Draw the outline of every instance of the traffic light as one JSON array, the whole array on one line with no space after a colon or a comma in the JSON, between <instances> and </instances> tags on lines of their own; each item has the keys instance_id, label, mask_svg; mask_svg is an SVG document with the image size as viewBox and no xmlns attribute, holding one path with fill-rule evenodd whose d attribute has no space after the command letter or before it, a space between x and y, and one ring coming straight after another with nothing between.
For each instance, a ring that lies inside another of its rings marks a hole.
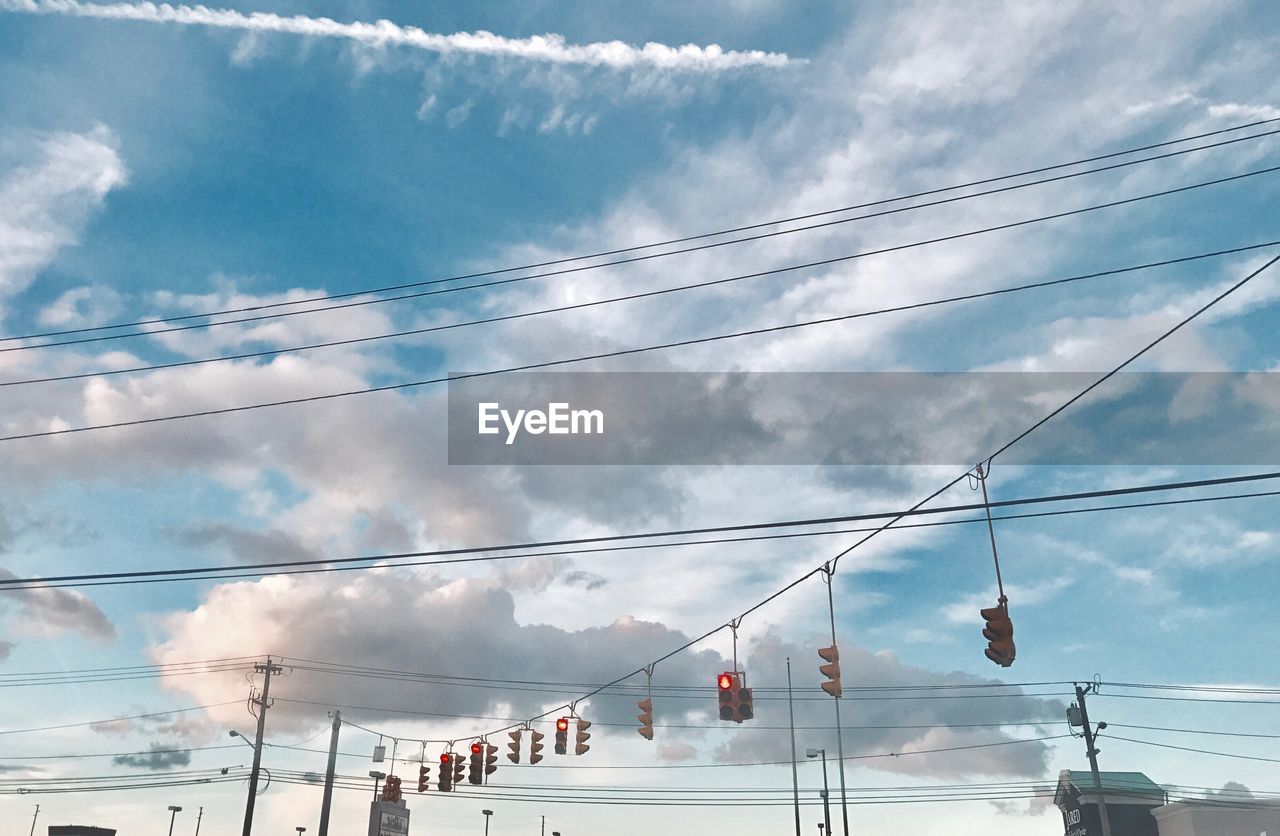
<instances>
[{"instance_id":1,"label":"traffic light","mask_svg":"<svg viewBox=\"0 0 1280 836\"><path fill-rule=\"evenodd\" d=\"M567 754L567 732L569 725L569 721L567 717L561 717L556 722L556 730L554 750L556 754L561 755Z\"/></svg>"},{"instance_id":2,"label":"traffic light","mask_svg":"<svg viewBox=\"0 0 1280 836\"><path fill-rule=\"evenodd\" d=\"M464 776L464 766L463 759L457 754L452 754L453 774L452 784L456 786L461 784Z\"/></svg>"},{"instance_id":3,"label":"traffic light","mask_svg":"<svg viewBox=\"0 0 1280 836\"><path fill-rule=\"evenodd\" d=\"M430 769L425 764L420 765L419 776L417 791L419 793L427 792L430 788Z\"/></svg>"},{"instance_id":4,"label":"traffic light","mask_svg":"<svg viewBox=\"0 0 1280 836\"><path fill-rule=\"evenodd\" d=\"M592 736L586 731L592 724L584 719L579 718L577 721L577 728L575 738L575 754L580 756L586 753L591 747L585 742Z\"/></svg>"},{"instance_id":5,"label":"traffic light","mask_svg":"<svg viewBox=\"0 0 1280 836\"><path fill-rule=\"evenodd\" d=\"M401 780L398 776L390 775L386 777L382 791L381 800L389 802L396 802L401 800Z\"/></svg>"},{"instance_id":6,"label":"traffic light","mask_svg":"<svg viewBox=\"0 0 1280 836\"><path fill-rule=\"evenodd\" d=\"M510 750L507 756L511 763L518 764L520 759L520 753L522 730L517 730L508 733L511 741L508 745Z\"/></svg>"},{"instance_id":7,"label":"traffic light","mask_svg":"<svg viewBox=\"0 0 1280 836\"><path fill-rule=\"evenodd\" d=\"M720 719L739 723L754 718L752 690L745 687L745 672L735 671L721 673L717 679Z\"/></svg>"},{"instance_id":8,"label":"traffic light","mask_svg":"<svg viewBox=\"0 0 1280 836\"><path fill-rule=\"evenodd\" d=\"M497 755L498 747L490 744L485 743L485 755L484 774L486 777L496 771Z\"/></svg>"},{"instance_id":9,"label":"traffic light","mask_svg":"<svg viewBox=\"0 0 1280 836\"><path fill-rule=\"evenodd\" d=\"M738 690L736 673L724 672L718 676L717 682L720 716L721 720L738 722L737 717L737 704Z\"/></svg>"},{"instance_id":10,"label":"traffic light","mask_svg":"<svg viewBox=\"0 0 1280 836\"><path fill-rule=\"evenodd\" d=\"M637 717L641 727L636 731L643 737L648 740L652 740L654 735L653 718L653 707L651 699L647 698L638 702L637 705L641 713Z\"/></svg>"},{"instance_id":11,"label":"traffic light","mask_svg":"<svg viewBox=\"0 0 1280 836\"><path fill-rule=\"evenodd\" d=\"M452 754L447 752L440 755L440 763L437 786L439 791L444 792L452 791L453 779L453 775Z\"/></svg>"},{"instance_id":12,"label":"traffic light","mask_svg":"<svg viewBox=\"0 0 1280 836\"><path fill-rule=\"evenodd\" d=\"M545 735L535 730L531 730L530 754L529 761L531 765L537 764L542 760L544 756L540 754L543 747L541 742Z\"/></svg>"},{"instance_id":13,"label":"traffic light","mask_svg":"<svg viewBox=\"0 0 1280 836\"><path fill-rule=\"evenodd\" d=\"M1013 638L1013 626L1007 610L1007 599L1001 596L996 607L980 609L980 615L987 622L982 634L988 641L988 646L985 652L986 658L1003 667L1011 666L1017 654Z\"/></svg>"},{"instance_id":14,"label":"traffic light","mask_svg":"<svg viewBox=\"0 0 1280 836\"><path fill-rule=\"evenodd\" d=\"M484 746L479 742L471 743L470 752L470 765L468 779L471 784L475 785L479 785L483 783L483 754Z\"/></svg>"},{"instance_id":15,"label":"traffic light","mask_svg":"<svg viewBox=\"0 0 1280 836\"><path fill-rule=\"evenodd\" d=\"M822 683L820 688L834 697L840 697L842 693L841 674L839 663L839 655L838 646L834 645L818 649L818 656L829 664L819 666L820 673L829 680Z\"/></svg>"}]
</instances>

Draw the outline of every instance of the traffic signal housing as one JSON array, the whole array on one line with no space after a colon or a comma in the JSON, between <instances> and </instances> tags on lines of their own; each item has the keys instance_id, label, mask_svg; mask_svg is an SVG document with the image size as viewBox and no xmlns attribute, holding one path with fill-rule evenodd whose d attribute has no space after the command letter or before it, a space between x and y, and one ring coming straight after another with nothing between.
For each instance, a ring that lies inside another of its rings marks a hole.
<instances>
[{"instance_id":1,"label":"traffic signal housing","mask_svg":"<svg viewBox=\"0 0 1280 836\"><path fill-rule=\"evenodd\" d=\"M487 776L495 772L497 768L497 757L498 747L486 742L484 747L485 751L484 774L487 781Z\"/></svg>"},{"instance_id":2,"label":"traffic signal housing","mask_svg":"<svg viewBox=\"0 0 1280 836\"><path fill-rule=\"evenodd\" d=\"M982 634L988 641L988 646L984 652L987 658L1001 667L1010 667L1016 656L1016 649L1013 639L1013 626L1007 610L1007 599L1001 596L996 607L980 609L980 614L986 623Z\"/></svg>"},{"instance_id":3,"label":"traffic signal housing","mask_svg":"<svg viewBox=\"0 0 1280 836\"><path fill-rule=\"evenodd\" d=\"M441 754L437 785L439 791L443 792L447 792L452 790L454 774L453 769L453 754L445 752Z\"/></svg>"},{"instance_id":4,"label":"traffic signal housing","mask_svg":"<svg viewBox=\"0 0 1280 836\"><path fill-rule=\"evenodd\" d=\"M828 679L820 685L825 692L838 699L842 694L841 671L839 663L839 655L838 646L834 645L817 650L819 657L828 663L819 667L820 673Z\"/></svg>"},{"instance_id":5,"label":"traffic signal housing","mask_svg":"<svg viewBox=\"0 0 1280 836\"><path fill-rule=\"evenodd\" d=\"M522 730L517 730L508 733L511 742L508 745L510 752L506 755L511 763L518 764L520 760L520 751L522 734Z\"/></svg>"},{"instance_id":6,"label":"traffic signal housing","mask_svg":"<svg viewBox=\"0 0 1280 836\"><path fill-rule=\"evenodd\" d=\"M752 690L745 687L745 672L740 671L722 672L717 679L720 719L739 723L754 718Z\"/></svg>"},{"instance_id":7,"label":"traffic signal housing","mask_svg":"<svg viewBox=\"0 0 1280 836\"><path fill-rule=\"evenodd\" d=\"M417 786L417 792L422 793L427 792L430 788L430 768L424 764L420 765L418 785Z\"/></svg>"},{"instance_id":8,"label":"traffic signal housing","mask_svg":"<svg viewBox=\"0 0 1280 836\"><path fill-rule=\"evenodd\" d=\"M483 756L484 746L479 742L471 743L470 750L470 764L468 778L469 782L473 785L479 785L483 783Z\"/></svg>"},{"instance_id":9,"label":"traffic signal housing","mask_svg":"<svg viewBox=\"0 0 1280 836\"><path fill-rule=\"evenodd\" d=\"M463 760L458 754L452 754L453 774L452 784L456 786L461 784L463 780L465 770Z\"/></svg>"},{"instance_id":10,"label":"traffic signal housing","mask_svg":"<svg viewBox=\"0 0 1280 836\"><path fill-rule=\"evenodd\" d=\"M381 796L381 800L389 802L397 802L401 800L401 780L398 776L392 775L388 775L383 786Z\"/></svg>"},{"instance_id":11,"label":"traffic signal housing","mask_svg":"<svg viewBox=\"0 0 1280 836\"><path fill-rule=\"evenodd\" d=\"M554 750L556 754L561 755L567 754L567 733L569 725L569 719L566 717L562 717L556 720L556 729Z\"/></svg>"},{"instance_id":12,"label":"traffic signal housing","mask_svg":"<svg viewBox=\"0 0 1280 836\"><path fill-rule=\"evenodd\" d=\"M587 731L592 724L584 719L578 717L575 739L575 754L579 756L584 755L590 748L586 741L592 736Z\"/></svg>"},{"instance_id":13,"label":"traffic signal housing","mask_svg":"<svg viewBox=\"0 0 1280 836\"><path fill-rule=\"evenodd\" d=\"M653 707L651 699L647 698L638 702L637 705L641 713L637 717L640 726L637 730L640 735L648 740L653 740L654 735L653 716Z\"/></svg>"},{"instance_id":14,"label":"traffic signal housing","mask_svg":"<svg viewBox=\"0 0 1280 836\"><path fill-rule=\"evenodd\" d=\"M542 741L545 735L535 730L531 730L530 743L530 754L529 761L531 765L539 763L544 757L541 753L543 746Z\"/></svg>"}]
</instances>

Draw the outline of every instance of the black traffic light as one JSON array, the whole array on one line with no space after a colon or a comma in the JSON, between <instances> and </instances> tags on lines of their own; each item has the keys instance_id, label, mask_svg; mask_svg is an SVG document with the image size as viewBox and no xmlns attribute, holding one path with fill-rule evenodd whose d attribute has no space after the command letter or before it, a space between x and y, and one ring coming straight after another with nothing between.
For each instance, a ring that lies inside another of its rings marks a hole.
<instances>
[{"instance_id":1,"label":"black traffic light","mask_svg":"<svg viewBox=\"0 0 1280 836\"><path fill-rule=\"evenodd\" d=\"M721 673L717 679L720 719L739 723L754 718L752 690L745 686L745 672L735 671Z\"/></svg>"},{"instance_id":2,"label":"black traffic light","mask_svg":"<svg viewBox=\"0 0 1280 836\"><path fill-rule=\"evenodd\" d=\"M417 792L422 793L428 791L430 787L430 769L425 764L420 765L418 785L417 786Z\"/></svg>"},{"instance_id":3,"label":"black traffic light","mask_svg":"<svg viewBox=\"0 0 1280 836\"><path fill-rule=\"evenodd\" d=\"M497 755L498 747L486 742L484 748L484 774L487 781L487 776L496 771Z\"/></svg>"},{"instance_id":4,"label":"black traffic light","mask_svg":"<svg viewBox=\"0 0 1280 836\"><path fill-rule=\"evenodd\" d=\"M522 730L516 730L508 733L511 741L508 745L510 751L507 756L510 762L518 765L520 758L520 751L522 734Z\"/></svg>"},{"instance_id":5,"label":"black traffic light","mask_svg":"<svg viewBox=\"0 0 1280 836\"><path fill-rule=\"evenodd\" d=\"M556 729L554 750L556 754L561 755L567 754L567 733L569 725L569 719L566 717L561 717L556 722Z\"/></svg>"},{"instance_id":6,"label":"black traffic light","mask_svg":"<svg viewBox=\"0 0 1280 836\"><path fill-rule=\"evenodd\" d=\"M535 730L531 730L530 754L529 763L532 765L539 763L544 757L541 753L543 747L542 740L546 735Z\"/></svg>"},{"instance_id":7,"label":"black traffic light","mask_svg":"<svg viewBox=\"0 0 1280 836\"><path fill-rule=\"evenodd\" d=\"M996 607L982 609L979 614L987 622L982 635L989 641L985 652L986 658L1003 667L1011 666L1016 656L1016 650L1013 638L1013 626L1007 610L1007 598L1001 596Z\"/></svg>"},{"instance_id":8,"label":"black traffic light","mask_svg":"<svg viewBox=\"0 0 1280 836\"><path fill-rule=\"evenodd\" d=\"M465 769L462 757L456 754L452 754L453 774L453 778L452 782L455 786L461 784L463 780Z\"/></svg>"},{"instance_id":9,"label":"black traffic light","mask_svg":"<svg viewBox=\"0 0 1280 836\"><path fill-rule=\"evenodd\" d=\"M471 784L475 785L479 785L483 783L483 754L484 746L479 742L471 743L470 750L470 765L468 779Z\"/></svg>"},{"instance_id":10,"label":"black traffic light","mask_svg":"<svg viewBox=\"0 0 1280 836\"><path fill-rule=\"evenodd\" d=\"M388 775L382 788L381 800L389 802L396 802L401 800L401 780L398 776L392 775Z\"/></svg>"},{"instance_id":11,"label":"black traffic light","mask_svg":"<svg viewBox=\"0 0 1280 836\"><path fill-rule=\"evenodd\" d=\"M584 719L578 718L575 739L575 754L580 756L586 753L590 747L586 741L592 736L586 731L592 724Z\"/></svg>"},{"instance_id":12,"label":"black traffic light","mask_svg":"<svg viewBox=\"0 0 1280 836\"><path fill-rule=\"evenodd\" d=\"M442 753L440 756L440 764L437 785L439 791L447 792L452 790L453 780L454 775L453 770L453 755L450 753Z\"/></svg>"},{"instance_id":13,"label":"black traffic light","mask_svg":"<svg viewBox=\"0 0 1280 836\"><path fill-rule=\"evenodd\" d=\"M653 740L654 733L653 720L653 707L651 699L647 698L638 702L637 705L641 713L637 717L640 726L637 730L640 735L648 740Z\"/></svg>"},{"instance_id":14,"label":"black traffic light","mask_svg":"<svg viewBox=\"0 0 1280 836\"><path fill-rule=\"evenodd\" d=\"M839 662L839 654L838 647L833 644L832 646L820 648L817 653L827 664L819 666L820 673L829 679L821 684L821 689L834 697L840 697L842 693L841 672Z\"/></svg>"}]
</instances>

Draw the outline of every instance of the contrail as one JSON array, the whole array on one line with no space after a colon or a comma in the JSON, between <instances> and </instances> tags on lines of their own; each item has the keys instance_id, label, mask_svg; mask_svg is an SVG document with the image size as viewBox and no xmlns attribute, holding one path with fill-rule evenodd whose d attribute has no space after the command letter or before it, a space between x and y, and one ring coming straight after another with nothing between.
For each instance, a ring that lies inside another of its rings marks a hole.
<instances>
[{"instance_id":1,"label":"contrail","mask_svg":"<svg viewBox=\"0 0 1280 836\"><path fill-rule=\"evenodd\" d=\"M264 12L245 13L226 9L212 9L202 5L179 5L148 3L96 3L77 0L0 0L0 11L210 27L249 32L266 32L349 40L373 47L400 46L446 55L463 54L513 58L546 63L622 69L652 68L688 72L715 72L750 67L779 67L797 62L785 54L760 51L726 51L717 45L700 46L691 44L675 47L652 42L637 46L618 41L569 45L561 35L551 34L515 39L481 31L444 35L387 21L342 23L325 17L285 16Z\"/></svg>"}]
</instances>

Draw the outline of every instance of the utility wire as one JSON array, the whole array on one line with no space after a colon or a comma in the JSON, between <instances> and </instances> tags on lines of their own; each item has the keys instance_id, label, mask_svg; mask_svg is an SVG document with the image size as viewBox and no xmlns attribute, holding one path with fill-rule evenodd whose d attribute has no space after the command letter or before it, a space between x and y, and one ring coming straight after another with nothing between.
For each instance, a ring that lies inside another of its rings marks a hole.
<instances>
[{"instance_id":1,"label":"utility wire","mask_svg":"<svg viewBox=\"0 0 1280 836\"><path fill-rule=\"evenodd\" d=\"M865 316L865 312L855 313L632 348L539 362L477 372L452 374L448 376L235 406L212 408L191 412L0 436L0 442L26 440L137 426L145 426L167 422L240 413L262 409L321 402L361 395L404 390L454 381L490 377L505 374L571 365L596 360L626 356L797 329L849 320ZM1017 222L983 230L1007 229L1083 213L1238 180L1249 177L1280 171L1280 166L1275 166L1150 194ZM932 239L929 243L957 240L983 231L974 231ZM916 243L877 251L885 252L922 245Z\"/></svg>"},{"instance_id":2,"label":"utility wire","mask_svg":"<svg viewBox=\"0 0 1280 836\"><path fill-rule=\"evenodd\" d=\"M393 553L352 557L267 562L229 567L213 566L0 579L0 591L9 591L157 582L162 579L212 580L277 574L300 574L281 570L314 566L306 572L330 572L344 565L360 564L355 569L377 568L363 564L396 561L384 567L438 565L557 555L590 553L583 549L555 552L532 552L528 550L567 546L580 546L660 538L812 526L980 510L984 505L971 503L927 509L918 507L909 510L649 532L538 541L522 543ZM1010 507L1239 484L1280 478L1280 471L1261 473L1006 500L991 503L991 507ZM740 538L717 538L696 541L652 544L652 548L739 542ZM1111 505L1092 509L1071 509L1055 513L1080 513L1111 509ZM1271 495L1267 493L1234 495L1229 499ZM407 563L399 562L424 557L444 559ZM1174 502L1215 501L1213 496ZM816 536L843 532L808 532L804 536ZM496 552L525 552L504 557ZM944 522L957 525L971 520ZM616 547L596 551L620 550ZM1125 505L1116 508L1142 507Z\"/></svg>"},{"instance_id":3,"label":"utility wire","mask_svg":"<svg viewBox=\"0 0 1280 836\"><path fill-rule=\"evenodd\" d=\"M790 223L909 200L1072 167L1274 123L1280 119L1267 119L1178 139L1082 159L905 195L722 230L565 258L436 279L265 304L168 317L150 318L104 325L0 337L0 342L35 339L186 321L193 319L275 309L503 274L635 252ZM645 256L521 278L516 281L600 268L752 241L938 205L1120 168L1266 137L1278 132L1274 130L1090 170L873 214ZM107 337L111 339L184 329L167 329ZM373 300L359 304L376 303L420 296L415 295ZM216 321L195 327L207 327L233 323ZM275 315L280 316L318 312L307 310ZM274 317L267 316L235 321L240 322ZM490 286L486 284L451 290ZM331 310L338 306L329 306L318 310ZM44 345L72 344L64 342Z\"/></svg>"},{"instance_id":4,"label":"utility wire","mask_svg":"<svg viewBox=\"0 0 1280 836\"><path fill-rule=\"evenodd\" d=\"M0 381L0 387L11 387L106 377L204 365L221 362L260 358L321 349L354 345L452 330L472 326L512 321L526 318L654 297L788 272L873 255L873 251L712 280L631 294L492 317L344 339L201 358L50 376ZM1040 289L1102 277L1111 276L1246 252L1280 245L1280 241L1270 241L1221 250L1051 280L1042 281L860 312L859 317L872 317Z\"/></svg>"}]
</instances>

